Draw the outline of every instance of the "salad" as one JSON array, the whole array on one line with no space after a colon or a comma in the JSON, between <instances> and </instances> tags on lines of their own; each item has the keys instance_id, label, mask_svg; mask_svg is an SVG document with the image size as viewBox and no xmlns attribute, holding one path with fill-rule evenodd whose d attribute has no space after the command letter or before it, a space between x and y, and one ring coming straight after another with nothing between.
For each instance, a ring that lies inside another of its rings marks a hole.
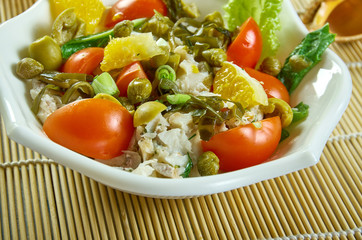
<instances>
[{"instance_id":1,"label":"salad","mask_svg":"<svg viewBox=\"0 0 362 240\"><path fill-rule=\"evenodd\" d=\"M49 35L44 36L29 45L29 57L22 59L18 62L16 72L19 77L31 85L32 110L43 126L44 133L54 142L95 160L133 173L152 177L175 178L212 175L252 166L268 160L282 140L288 136L287 126L307 118L308 106L302 102L295 106L289 105L289 96L297 87L305 75L319 62L324 51L334 40L334 35L329 33L328 25L307 35L282 64L275 56L279 47L277 33L280 26L279 16L282 0L248 1L230 0L224 7L225 14L216 11L200 18L197 6L178 0L120 0L108 9L98 0L88 2L97 14L83 17L78 6L56 6L56 17Z\"/></svg>"}]
</instances>

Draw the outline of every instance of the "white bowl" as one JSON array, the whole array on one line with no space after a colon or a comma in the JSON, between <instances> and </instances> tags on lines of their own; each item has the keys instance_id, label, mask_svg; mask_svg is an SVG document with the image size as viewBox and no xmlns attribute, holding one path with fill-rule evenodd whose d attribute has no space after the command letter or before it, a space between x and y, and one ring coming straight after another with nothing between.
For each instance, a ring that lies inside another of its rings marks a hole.
<instances>
[{"instance_id":1,"label":"white bowl","mask_svg":"<svg viewBox=\"0 0 362 240\"><path fill-rule=\"evenodd\" d=\"M304 121L290 128L290 137L281 143L270 161L248 168L232 172L212 176L183 179L165 179L144 177L117 169L100 163L61 146L49 140L42 131L41 125L30 110L31 103L26 84L15 75L15 67L17 62L27 55L27 47L34 40L50 32L51 18L48 0L39 0L30 9L0 26L0 101L0 110L6 126L8 136L15 141L36 151L54 160L58 163L68 167L104 184L126 192L145 196L169 198L177 198L206 195L230 190L293 172L308 167L317 163L328 138L340 119L348 104L352 89L352 84L348 69L340 58L328 49L324 54L322 60L305 78L290 98L292 106L302 101L310 106L309 117ZM308 32L300 20L289 1L285 0L281 16L282 22L282 29L280 33L281 45L278 56L283 61ZM216 10L221 11L221 6L227 2L220 0L194 1L204 14Z\"/></svg>"}]
</instances>

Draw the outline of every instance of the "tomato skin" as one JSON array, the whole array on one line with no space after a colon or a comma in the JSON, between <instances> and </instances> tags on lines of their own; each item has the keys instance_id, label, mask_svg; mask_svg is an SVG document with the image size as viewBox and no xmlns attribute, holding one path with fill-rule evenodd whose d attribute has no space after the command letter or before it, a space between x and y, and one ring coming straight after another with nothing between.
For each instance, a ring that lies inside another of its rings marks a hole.
<instances>
[{"instance_id":1,"label":"tomato skin","mask_svg":"<svg viewBox=\"0 0 362 240\"><path fill-rule=\"evenodd\" d=\"M85 99L73 102L58 109L47 118L43 126L44 131L50 139L59 144L70 149L86 156L98 159L110 159L121 155L123 150L127 149L134 132L133 123L133 118L129 112L121 105L104 99L92 99Z\"/></svg>"},{"instance_id":2,"label":"tomato skin","mask_svg":"<svg viewBox=\"0 0 362 240\"><path fill-rule=\"evenodd\" d=\"M162 0L119 0L113 5L107 14L105 20L105 26L109 28L113 27L117 23L123 20L132 20L145 17L148 18L152 17L154 14L154 10L155 10L165 16L167 15L167 8Z\"/></svg>"},{"instance_id":3,"label":"tomato skin","mask_svg":"<svg viewBox=\"0 0 362 240\"><path fill-rule=\"evenodd\" d=\"M277 148L281 135L281 122L279 117L268 118L260 121L262 127L257 129L253 123L237 127L224 132L219 133L215 135L208 141L202 141L202 145L203 151L212 151L219 157L220 163L220 171L225 172L237 170L259 164L267 160L275 150Z\"/></svg>"},{"instance_id":4,"label":"tomato skin","mask_svg":"<svg viewBox=\"0 0 362 240\"><path fill-rule=\"evenodd\" d=\"M256 79L260 82L261 82L263 87L269 98L278 98L283 100L288 103L290 102L290 96L288 91L283 83L278 79L273 76L270 75L256 70L251 68L245 67L244 70L252 77Z\"/></svg>"},{"instance_id":5,"label":"tomato skin","mask_svg":"<svg viewBox=\"0 0 362 240\"><path fill-rule=\"evenodd\" d=\"M227 60L232 62L237 65L241 67L247 67L254 68L259 60L262 52L262 37L261 32L257 24L253 18L249 17L240 27L240 31L237 36L229 46L227 50Z\"/></svg>"},{"instance_id":6,"label":"tomato skin","mask_svg":"<svg viewBox=\"0 0 362 240\"><path fill-rule=\"evenodd\" d=\"M124 67L117 78L116 83L117 86L120 92L120 96L128 97L127 96L127 89L130 82L136 78L148 78L142 67L141 63L138 61Z\"/></svg>"},{"instance_id":7,"label":"tomato skin","mask_svg":"<svg viewBox=\"0 0 362 240\"><path fill-rule=\"evenodd\" d=\"M79 51L78 51L70 56L64 64L62 68L62 71L68 73L83 73L87 74L92 75L94 71L98 66L103 59L104 55L104 49L99 47L89 47L91 48L86 48Z\"/></svg>"}]
</instances>

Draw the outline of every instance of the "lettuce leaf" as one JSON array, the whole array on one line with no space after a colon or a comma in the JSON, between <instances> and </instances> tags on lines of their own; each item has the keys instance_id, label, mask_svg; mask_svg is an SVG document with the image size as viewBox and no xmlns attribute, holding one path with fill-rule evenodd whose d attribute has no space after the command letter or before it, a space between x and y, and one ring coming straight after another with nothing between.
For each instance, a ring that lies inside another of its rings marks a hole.
<instances>
[{"instance_id":1,"label":"lettuce leaf","mask_svg":"<svg viewBox=\"0 0 362 240\"><path fill-rule=\"evenodd\" d=\"M239 26L248 18L251 16L257 22L262 34L263 47L262 54L260 60L261 61L266 57L275 55L279 47L279 40L277 34L281 26L279 17L282 6L282 0L230 0L224 7L225 15L224 13L224 18L226 22L228 30L233 31Z\"/></svg>"}]
</instances>

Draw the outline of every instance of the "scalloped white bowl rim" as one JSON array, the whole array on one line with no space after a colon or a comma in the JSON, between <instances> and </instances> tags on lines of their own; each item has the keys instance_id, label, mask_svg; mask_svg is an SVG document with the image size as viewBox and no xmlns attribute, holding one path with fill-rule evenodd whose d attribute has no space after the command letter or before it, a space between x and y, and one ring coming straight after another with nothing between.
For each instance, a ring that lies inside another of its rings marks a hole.
<instances>
[{"instance_id":1,"label":"scalloped white bowl rim","mask_svg":"<svg viewBox=\"0 0 362 240\"><path fill-rule=\"evenodd\" d=\"M134 194L151 197L168 198L182 198L206 195L227 191L290 173L313 165L318 162L324 147L329 137L348 105L352 90L352 82L348 69L342 60L329 49L324 54L322 60L306 77L291 97L292 106L302 101L310 106L310 114L306 120L290 128L290 137L281 143L270 161L251 167L232 172L212 176L180 179L170 179L152 178L138 175L105 165L65 148L49 140L42 131L41 126L30 110L30 100L26 84L15 76L15 65L22 58L26 56L28 44L49 32L51 21L48 0L38 0L31 8L18 16L0 25L0 33L2 37L0 41L0 109L7 133L11 139L44 155L60 164L79 172L99 182L119 190ZM278 56L283 61L287 56L308 32L288 0L284 0L281 17L282 27L280 33L281 45ZM226 2L221 0L204 1L193 1L200 7L202 14L210 12Z\"/></svg>"}]
</instances>

